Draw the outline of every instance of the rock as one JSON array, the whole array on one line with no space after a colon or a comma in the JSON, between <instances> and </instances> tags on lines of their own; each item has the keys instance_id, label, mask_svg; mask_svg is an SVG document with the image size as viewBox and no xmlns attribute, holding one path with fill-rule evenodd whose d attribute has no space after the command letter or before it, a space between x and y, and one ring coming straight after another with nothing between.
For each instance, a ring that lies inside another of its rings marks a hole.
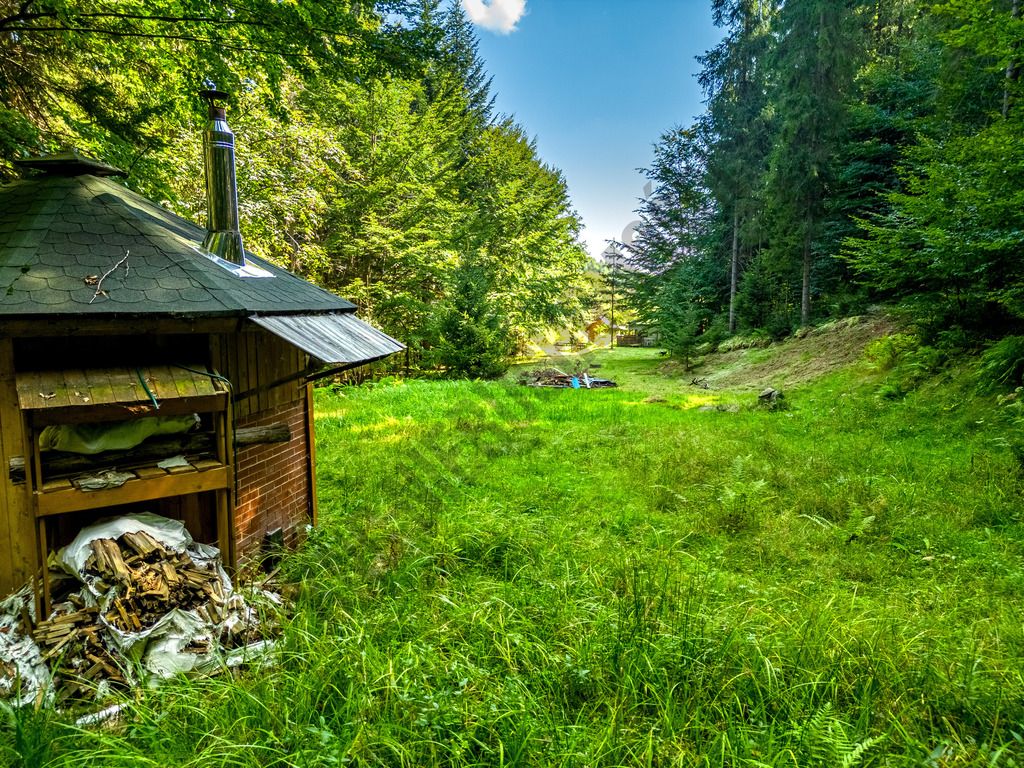
<instances>
[{"instance_id":1,"label":"rock","mask_svg":"<svg viewBox=\"0 0 1024 768\"><path fill-rule=\"evenodd\" d=\"M773 388L769 387L761 392L758 396L759 405L770 410L782 410L786 408L785 397L783 393Z\"/></svg>"}]
</instances>

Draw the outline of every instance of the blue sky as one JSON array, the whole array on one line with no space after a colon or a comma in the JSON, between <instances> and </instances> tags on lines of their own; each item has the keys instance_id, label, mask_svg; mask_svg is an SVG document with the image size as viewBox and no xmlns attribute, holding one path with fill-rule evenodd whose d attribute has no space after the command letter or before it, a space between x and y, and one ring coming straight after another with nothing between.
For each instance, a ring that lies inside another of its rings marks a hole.
<instances>
[{"instance_id":1,"label":"blue sky","mask_svg":"<svg viewBox=\"0 0 1024 768\"><path fill-rule=\"evenodd\" d=\"M480 50L493 80L497 111L512 115L537 142L541 159L565 173L575 207L586 225L584 237L593 256L604 250L606 238L620 238L644 192L645 180L637 169L651 164L652 146L663 132L678 124L687 124L703 110L701 93L694 76L699 67L694 58L716 44L721 36L711 23L710 0L524 0L461 0L478 27Z\"/></svg>"}]
</instances>

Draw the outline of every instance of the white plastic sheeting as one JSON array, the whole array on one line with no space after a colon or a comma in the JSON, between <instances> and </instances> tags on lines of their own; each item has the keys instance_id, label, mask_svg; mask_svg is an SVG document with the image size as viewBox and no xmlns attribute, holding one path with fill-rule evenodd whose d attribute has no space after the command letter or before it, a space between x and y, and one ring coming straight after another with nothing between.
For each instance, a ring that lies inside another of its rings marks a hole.
<instances>
[{"instance_id":1,"label":"white plastic sheeting","mask_svg":"<svg viewBox=\"0 0 1024 768\"><path fill-rule=\"evenodd\" d=\"M126 672L133 666L152 682L181 673L208 673L225 666L232 666L257 658L272 646L265 640L235 649L222 649L217 640L238 627L259 626L259 616L240 594L233 592L232 583L220 563L220 553L216 548L194 541L181 522L148 513L141 513L106 520L85 528L58 555L59 564L83 585L78 593L85 605L99 605L98 625L109 650L126 661ZM151 625L137 632L124 632L106 621L105 613L121 588L116 585L102 592L98 577L86 572L86 563L92 553L91 542L100 539L118 539L125 534L146 532L167 549L185 554L200 568L215 571L223 586L225 615L222 621L212 624L194 611L173 608ZM27 586L0 603L0 697L17 705L53 701L52 674L37 645L23 630L23 613L35 611L31 588ZM211 649L204 653L195 652L196 643ZM271 603L279 604L279 597L265 592Z\"/></svg>"},{"instance_id":2,"label":"white plastic sheeting","mask_svg":"<svg viewBox=\"0 0 1024 768\"><path fill-rule=\"evenodd\" d=\"M22 614L26 611L34 619L34 602L32 590L28 585L0 602L0 691L0 698L9 699L18 705L35 703L42 695L42 702L49 703L52 699L51 674L44 661L39 648L30 636L23 632Z\"/></svg>"}]
</instances>

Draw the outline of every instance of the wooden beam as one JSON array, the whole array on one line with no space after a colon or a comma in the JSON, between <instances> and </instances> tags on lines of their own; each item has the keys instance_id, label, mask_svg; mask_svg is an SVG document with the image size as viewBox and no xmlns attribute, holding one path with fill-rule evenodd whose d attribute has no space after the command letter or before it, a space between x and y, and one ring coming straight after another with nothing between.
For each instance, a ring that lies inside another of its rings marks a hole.
<instances>
[{"instance_id":1,"label":"wooden beam","mask_svg":"<svg viewBox=\"0 0 1024 768\"><path fill-rule=\"evenodd\" d=\"M33 422L38 426L77 423L92 423L104 421L118 421L145 416L169 416L184 415L196 412L208 412L218 410L223 407L225 392L198 397L159 401L160 409L154 409L150 403L126 404L100 404L84 406L54 407L33 411Z\"/></svg>"},{"instance_id":2,"label":"wooden beam","mask_svg":"<svg viewBox=\"0 0 1024 768\"><path fill-rule=\"evenodd\" d=\"M14 550L13 538L16 530L16 516L12 515L12 509L9 499L10 492L14 490L13 477L0 478L0 541L8 555L0 554L0 594L7 594L15 589L14 568L12 557ZM5 439L6 435L2 427L10 421L15 424L19 421L17 412L7 412L2 392L0 395L0 459L7 463L14 457L9 457ZM13 371L13 352L10 338L0 338L0 389L6 384L3 379L4 371ZM22 489L17 489L19 496Z\"/></svg>"},{"instance_id":3,"label":"wooden beam","mask_svg":"<svg viewBox=\"0 0 1024 768\"><path fill-rule=\"evenodd\" d=\"M0 319L0 334L14 338L32 338L68 336L124 335L127 327L134 334L156 335L171 334L236 334L243 327L251 324L243 317L200 318L160 317L106 318L75 315L69 317Z\"/></svg>"},{"instance_id":4,"label":"wooden beam","mask_svg":"<svg viewBox=\"0 0 1024 768\"><path fill-rule=\"evenodd\" d=\"M272 425L241 428L235 430L234 444L239 447L260 444L289 442L292 436L288 424L282 423Z\"/></svg>"}]
</instances>

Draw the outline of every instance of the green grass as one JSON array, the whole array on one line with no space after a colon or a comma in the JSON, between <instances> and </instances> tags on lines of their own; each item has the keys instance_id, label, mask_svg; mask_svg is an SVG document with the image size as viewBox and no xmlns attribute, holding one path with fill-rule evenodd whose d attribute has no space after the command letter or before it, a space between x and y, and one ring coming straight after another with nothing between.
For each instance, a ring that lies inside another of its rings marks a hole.
<instances>
[{"instance_id":1,"label":"green grass","mask_svg":"<svg viewBox=\"0 0 1024 768\"><path fill-rule=\"evenodd\" d=\"M877 397L878 376L860 369L834 374L788 393L789 410L769 413L754 408L750 392L708 392L657 374L661 360L650 350L621 350L595 358L623 387L599 391L541 390L505 383L408 381L318 394L318 448L321 526L286 567L302 585L274 667L199 681L179 681L139 695L115 729L79 730L49 713L8 713L0 744L0 763L13 765L166 766L999 766L1024 765L1024 568L1022 474L993 401L974 400L963 377L936 378L900 401ZM739 413L699 411L697 405L739 403Z\"/></svg>"}]
</instances>

